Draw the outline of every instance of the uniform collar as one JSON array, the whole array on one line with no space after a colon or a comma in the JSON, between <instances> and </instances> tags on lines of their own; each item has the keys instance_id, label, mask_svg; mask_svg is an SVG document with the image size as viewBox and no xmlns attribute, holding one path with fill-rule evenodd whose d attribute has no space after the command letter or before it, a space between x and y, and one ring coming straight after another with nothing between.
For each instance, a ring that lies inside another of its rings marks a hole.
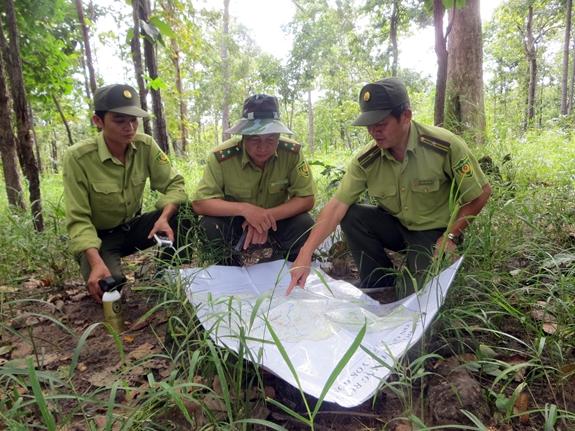
<instances>
[{"instance_id":1,"label":"uniform collar","mask_svg":"<svg viewBox=\"0 0 575 431\"><path fill-rule=\"evenodd\" d=\"M98 155L101 162L103 162L109 159L113 159L113 155L110 152L105 142L102 131L97 135L96 139L98 151ZM134 142L130 142L130 147L135 151L138 149Z\"/></svg>"},{"instance_id":2,"label":"uniform collar","mask_svg":"<svg viewBox=\"0 0 575 431\"><path fill-rule=\"evenodd\" d=\"M242 148L242 152L241 167L245 168L246 165L250 164L254 167L256 167L254 163L252 161L243 143L243 137L240 141L239 146L240 144ZM277 158L277 148L274 154L268 161L274 158Z\"/></svg>"}]
</instances>

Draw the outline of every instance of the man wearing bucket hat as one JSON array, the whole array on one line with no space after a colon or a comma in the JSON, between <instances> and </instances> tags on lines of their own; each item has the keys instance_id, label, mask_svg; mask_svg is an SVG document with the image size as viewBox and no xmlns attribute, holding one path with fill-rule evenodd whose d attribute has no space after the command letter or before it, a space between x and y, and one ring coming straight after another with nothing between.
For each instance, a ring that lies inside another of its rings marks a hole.
<instances>
[{"instance_id":1,"label":"man wearing bucket hat","mask_svg":"<svg viewBox=\"0 0 575 431\"><path fill-rule=\"evenodd\" d=\"M413 120L406 88L398 78L388 78L364 86L359 94L360 115L353 124L366 127L374 142L367 145L352 159L335 195L322 210L315 226L293 265L288 293L296 286L304 287L308 275L313 252L340 223L360 273L361 287L366 289L381 288L388 290L401 286L409 293L415 288L414 283L424 280L426 270L439 250L455 251L464 229L481 210L489 198L491 189L475 158L461 139L443 128L423 125ZM407 255L406 270L396 284L392 263L384 250L404 251ZM364 205L357 202L365 190L377 205ZM459 204L453 209L449 203L455 201Z\"/></svg>"},{"instance_id":2,"label":"man wearing bucket hat","mask_svg":"<svg viewBox=\"0 0 575 431\"><path fill-rule=\"evenodd\" d=\"M179 205L187 200L182 176L174 172L167 157L150 136L137 133L138 117L148 117L148 113L141 109L138 95L132 86L115 84L97 88L94 97L95 113L92 120L101 132L94 138L71 147L66 151L63 164L64 194L67 227L72 251L80 263L81 271L90 293L96 301L101 301L102 292L97 282L110 276L118 280L124 279L120 258L155 244L154 234L164 234L173 241L177 222L176 217ZM156 190L162 194L156 204L157 211L141 214L144 188L149 177L151 190Z\"/></svg>"},{"instance_id":3,"label":"man wearing bucket hat","mask_svg":"<svg viewBox=\"0 0 575 431\"><path fill-rule=\"evenodd\" d=\"M304 158L300 144L280 134L294 134L280 121L278 101L275 97L263 94L257 94L247 98L243 103L242 119L225 133L241 135L228 140L213 150L208 158L206 167L192 203L194 212L203 216L200 223L213 250L221 263L241 264L240 252L254 246L269 245L273 250L272 258L294 258L307 237L309 231L313 225L313 220L307 212L313 208L315 189L310 169Z\"/></svg>"}]
</instances>

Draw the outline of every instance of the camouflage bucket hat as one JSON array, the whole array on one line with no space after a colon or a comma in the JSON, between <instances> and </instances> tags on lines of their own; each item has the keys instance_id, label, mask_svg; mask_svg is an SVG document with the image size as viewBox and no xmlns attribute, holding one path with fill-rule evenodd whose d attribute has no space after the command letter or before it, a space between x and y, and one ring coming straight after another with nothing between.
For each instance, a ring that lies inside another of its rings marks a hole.
<instances>
[{"instance_id":1,"label":"camouflage bucket hat","mask_svg":"<svg viewBox=\"0 0 575 431\"><path fill-rule=\"evenodd\" d=\"M378 123L387 117L393 109L409 102L407 91L402 81L396 78L387 78L376 82L368 84L363 87L360 92L359 99L360 108L362 113L359 116L352 124L356 126L369 126Z\"/></svg>"},{"instance_id":2,"label":"camouflage bucket hat","mask_svg":"<svg viewBox=\"0 0 575 431\"><path fill-rule=\"evenodd\" d=\"M253 135L257 135L278 133L293 134L293 132L289 129L280 121L278 101L276 97L263 94L257 94L247 98L243 103L242 119L237 122L234 126L224 132L230 134Z\"/></svg>"},{"instance_id":3,"label":"camouflage bucket hat","mask_svg":"<svg viewBox=\"0 0 575 431\"><path fill-rule=\"evenodd\" d=\"M149 115L145 110L141 109L140 100L138 94L134 88L130 86L121 84L112 84L97 89L94 95L94 111L113 112L138 117L149 117Z\"/></svg>"}]
</instances>

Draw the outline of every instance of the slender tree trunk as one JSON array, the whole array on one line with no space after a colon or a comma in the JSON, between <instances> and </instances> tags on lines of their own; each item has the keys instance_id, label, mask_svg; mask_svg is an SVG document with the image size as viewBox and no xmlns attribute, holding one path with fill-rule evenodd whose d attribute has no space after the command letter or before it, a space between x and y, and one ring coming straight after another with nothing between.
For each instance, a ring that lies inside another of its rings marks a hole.
<instances>
[{"instance_id":1,"label":"slender tree trunk","mask_svg":"<svg viewBox=\"0 0 575 431\"><path fill-rule=\"evenodd\" d=\"M561 93L561 102L560 109L562 115L568 115L568 89L569 67L569 54L571 38L571 29L572 7L572 0L567 0L566 5L566 19L564 39L562 72Z\"/></svg>"},{"instance_id":2,"label":"slender tree trunk","mask_svg":"<svg viewBox=\"0 0 575 431\"><path fill-rule=\"evenodd\" d=\"M52 99L57 110L59 114L66 131L68 139L68 142L70 146L74 145L74 143L70 127L59 102L57 98L53 95L52 94Z\"/></svg>"},{"instance_id":3,"label":"slender tree trunk","mask_svg":"<svg viewBox=\"0 0 575 431\"><path fill-rule=\"evenodd\" d=\"M465 134L476 143L484 143L485 125L485 114L483 92L483 62L482 36L479 0L468 0L463 8L452 10L453 27L449 36L448 55L448 74L446 94L446 106L445 121L449 128L455 132Z\"/></svg>"},{"instance_id":4,"label":"slender tree trunk","mask_svg":"<svg viewBox=\"0 0 575 431\"><path fill-rule=\"evenodd\" d=\"M140 0L133 0L132 5L132 16L134 25L133 30L133 37L130 44L132 58L134 65L135 76L138 87L139 96L142 109L148 111L147 100L147 90L144 79L144 69L141 51L142 52L140 40L140 11ZM152 135L151 123L149 118L143 118L143 128L145 134Z\"/></svg>"},{"instance_id":5,"label":"slender tree trunk","mask_svg":"<svg viewBox=\"0 0 575 431\"><path fill-rule=\"evenodd\" d=\"M448 53L446 46L446 40L447 36L443 32L443 18L445 14L445 9L442 0L434 0L433 12L435 36L435 50L438 66L436 78L436 86L434 106L434 124L437 126L442 126L444 121L445 99L447 77Z\"/></svg>"},{"instance_id":6,"label":"slender tree trunk","mask_svg":"<svg viewBox=\"0 0 575 431\"><path fill-rule=\"evenodd\" d=\"M87 67L86 68L85 56L84 45L82 41L81 40L79 44L81 53L80 60L80 64L82 69L84 89L86 98L87 100L91 100L91 94L89 81Z\"/></svg>"},{"instance_id":7,"label":"slender tree trunk","mask_svg":"<svg viewBox=\"0 0 575 431\"><path fill-rule=\"evenodd\" d=\"M93 96L96 90L97 86L94 67L93 64L91 48L88 28L85 21L82 0L76 0L75 3L79 21L82 32L83 39L84 49L86 60L85 64L86 64L88 71L91 94Z\"/></svg>"},{"instance_id":8,"label":"slender tree trunk","mask_svg":"<svg viewBox=\"0 0 575 431\"><path fill-rule=\"evenodd\" d=\"M229 6L230 0L224 0L223 26L221 50L222 72L223 87L222 89L223 93L222 114L222 139L224 141L230 138L229 134L225 133L225 131L229 126L229 101L230 85L229 81L230 79L228 51L229 25Z\"/></svg>"},{"instance_id":9,"label":"slender tree trunk","mask_svg":"<svg viewBox=\"0 0 575 431\"><path fill-rule=\"evenodd\" d=\"M186 102L184 98L184 94L182 80L180 62L180 52L179 47L176 41L172 39L172 50L173 54L172 56L176 78L176 88L178 96L178 100L180 119L180 134L181 150L182 154L186 154L187 141L188 137L187 124L188 111Z\"/></svg>"},{"instance_id":10,"label":"slender tree trunk","mask_svg":"<svg viewBox=\"0 0 575 431\"><path fill-rule=\"evenodd\" d=\"M34 142L32 131L32 122L29 114L23 77L19 43L19 37L13 0L5 0L4 2L6 17L8 25L9 47L11 57L9 74L11 82L11 89L17 128L18 145L24 162L23 171L28 181L30 198L35 229L38 231L43 231L43 225L42 205L40 187L40 179L37 161L34 152Z\"/></svg>"},{"instance_id":11,"label":"slender tree trunk","mask_svg":"<svg viewBox=\"0 0 575 431\"><path fill-rule=\"evenodd\" d=\"M392 57L392 76L397 76L398 62L398 34L399 16L400 12L399 11L399 0L393 0L393 7L390 22L390 45Z\"/></svg>"},{"instance_id":12,"label":"slender tree trunk","mask_svg":"<svg viewBox=\"0 0 575 431\"><path fill-rule=\"evenodd\" d=\"M51 140L50 154L52 171L55 174L59 173L58 172L58 150L57 143L58 141L56 133L55 128L52 128L52 132L53 136Z\"/></svg>"},{"instance_id":13,"label":"slender tree trunk","mask_svg":"<svg viewBox=\"0 0 575 431\"><path fill-rule=\"evenodd\" d=\"M154 137L160 147L165 153L169 153L169 145L165 117L160 89L151 88L152 103L154 115ZM150 79L154 80L158 78L158 70L156 56L156 47L151 38L147 37L144 40L144 47L145 61ZM140 19L148 24L151 11L149 0L140 0Z\"/></svg>"},{"instance_id":14,"label":"slender tree trunk","mask_svg":"<svg viewBox=\"0 0 575 431\"><path fill-rule=\"evenodd\" d=\"M568 112L570 115L573 109L573 105L575 98L575 33L574 31L573 42L573 55L571 75L570 89L568 101Z\"/></svg>"},{"instance_id":15,"label":"slender tree trunk","mask_svg":"<svg viewBox=\"0 0 575 431\"><path fill-rule=\"evenodd\" d=\"M529 67L529 78L527 98L526 115L523 127L525 131L532 123L535 116L535 101L537 82L537 57L535 44L533 34L533 6L529 5L528 12L526 30L526 37L524 41L524 47Z\"/></svg>"},{"instance_id":16,"label":"slender tree trunk","mask_svg":"<svg viewBox=\"0 0 575 431\"><path fill-rule=\"evenodd\" d=\"M6 41L4 36L2 27L0 24L0 124L0 152L2 163L4 181L9 205L21 209L25 209L25 204L23 198L23 193L19 173L17 168L16 139L13 132L10 107L3 55L5 48Z\"/></svg>"},{"instance_id":17,"label":"slender tree trunk","mask_svg":"<svg viewBox=\"0 0 575 431\"><path fill-rule=\"evenodd\" d=\"M33 112L29 103L27 103L28 107L28 113L30 120L32 137L33 137L34 146L36 157L39 173L43 172L43 168L40 148L39 141L37 138L36 130L35 128Z\"/></svg>"},{"instance_id":18,"label":"slender tree trunk","mask_svg":"<svg viewBox=\"0 0 575 431\"><path fill-rule=\"evenodd\" d=\"M311 95L311 89L309 89L307 93L307 102L308 124L308 145L312 154L314 153L315 146L314 137L314 116L312 100Z\"/></svg>"}]
</instances>

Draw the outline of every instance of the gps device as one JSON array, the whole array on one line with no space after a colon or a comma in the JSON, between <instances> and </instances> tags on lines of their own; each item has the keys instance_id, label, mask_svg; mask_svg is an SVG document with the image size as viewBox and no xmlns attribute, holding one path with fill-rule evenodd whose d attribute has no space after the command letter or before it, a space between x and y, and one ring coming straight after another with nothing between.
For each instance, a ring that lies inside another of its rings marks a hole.
<instances>
[{"instance_id":1,"label":"gps device","mask_svg":"<svg viewBox=\"0 0 575 431\"><path fill-rule=\"evenodd\" d=\"M157 244L160 248L170 247L174 246L172 242L167 236L159 234L154 234L154 238Z\"/></svg>"}]
</instances>

